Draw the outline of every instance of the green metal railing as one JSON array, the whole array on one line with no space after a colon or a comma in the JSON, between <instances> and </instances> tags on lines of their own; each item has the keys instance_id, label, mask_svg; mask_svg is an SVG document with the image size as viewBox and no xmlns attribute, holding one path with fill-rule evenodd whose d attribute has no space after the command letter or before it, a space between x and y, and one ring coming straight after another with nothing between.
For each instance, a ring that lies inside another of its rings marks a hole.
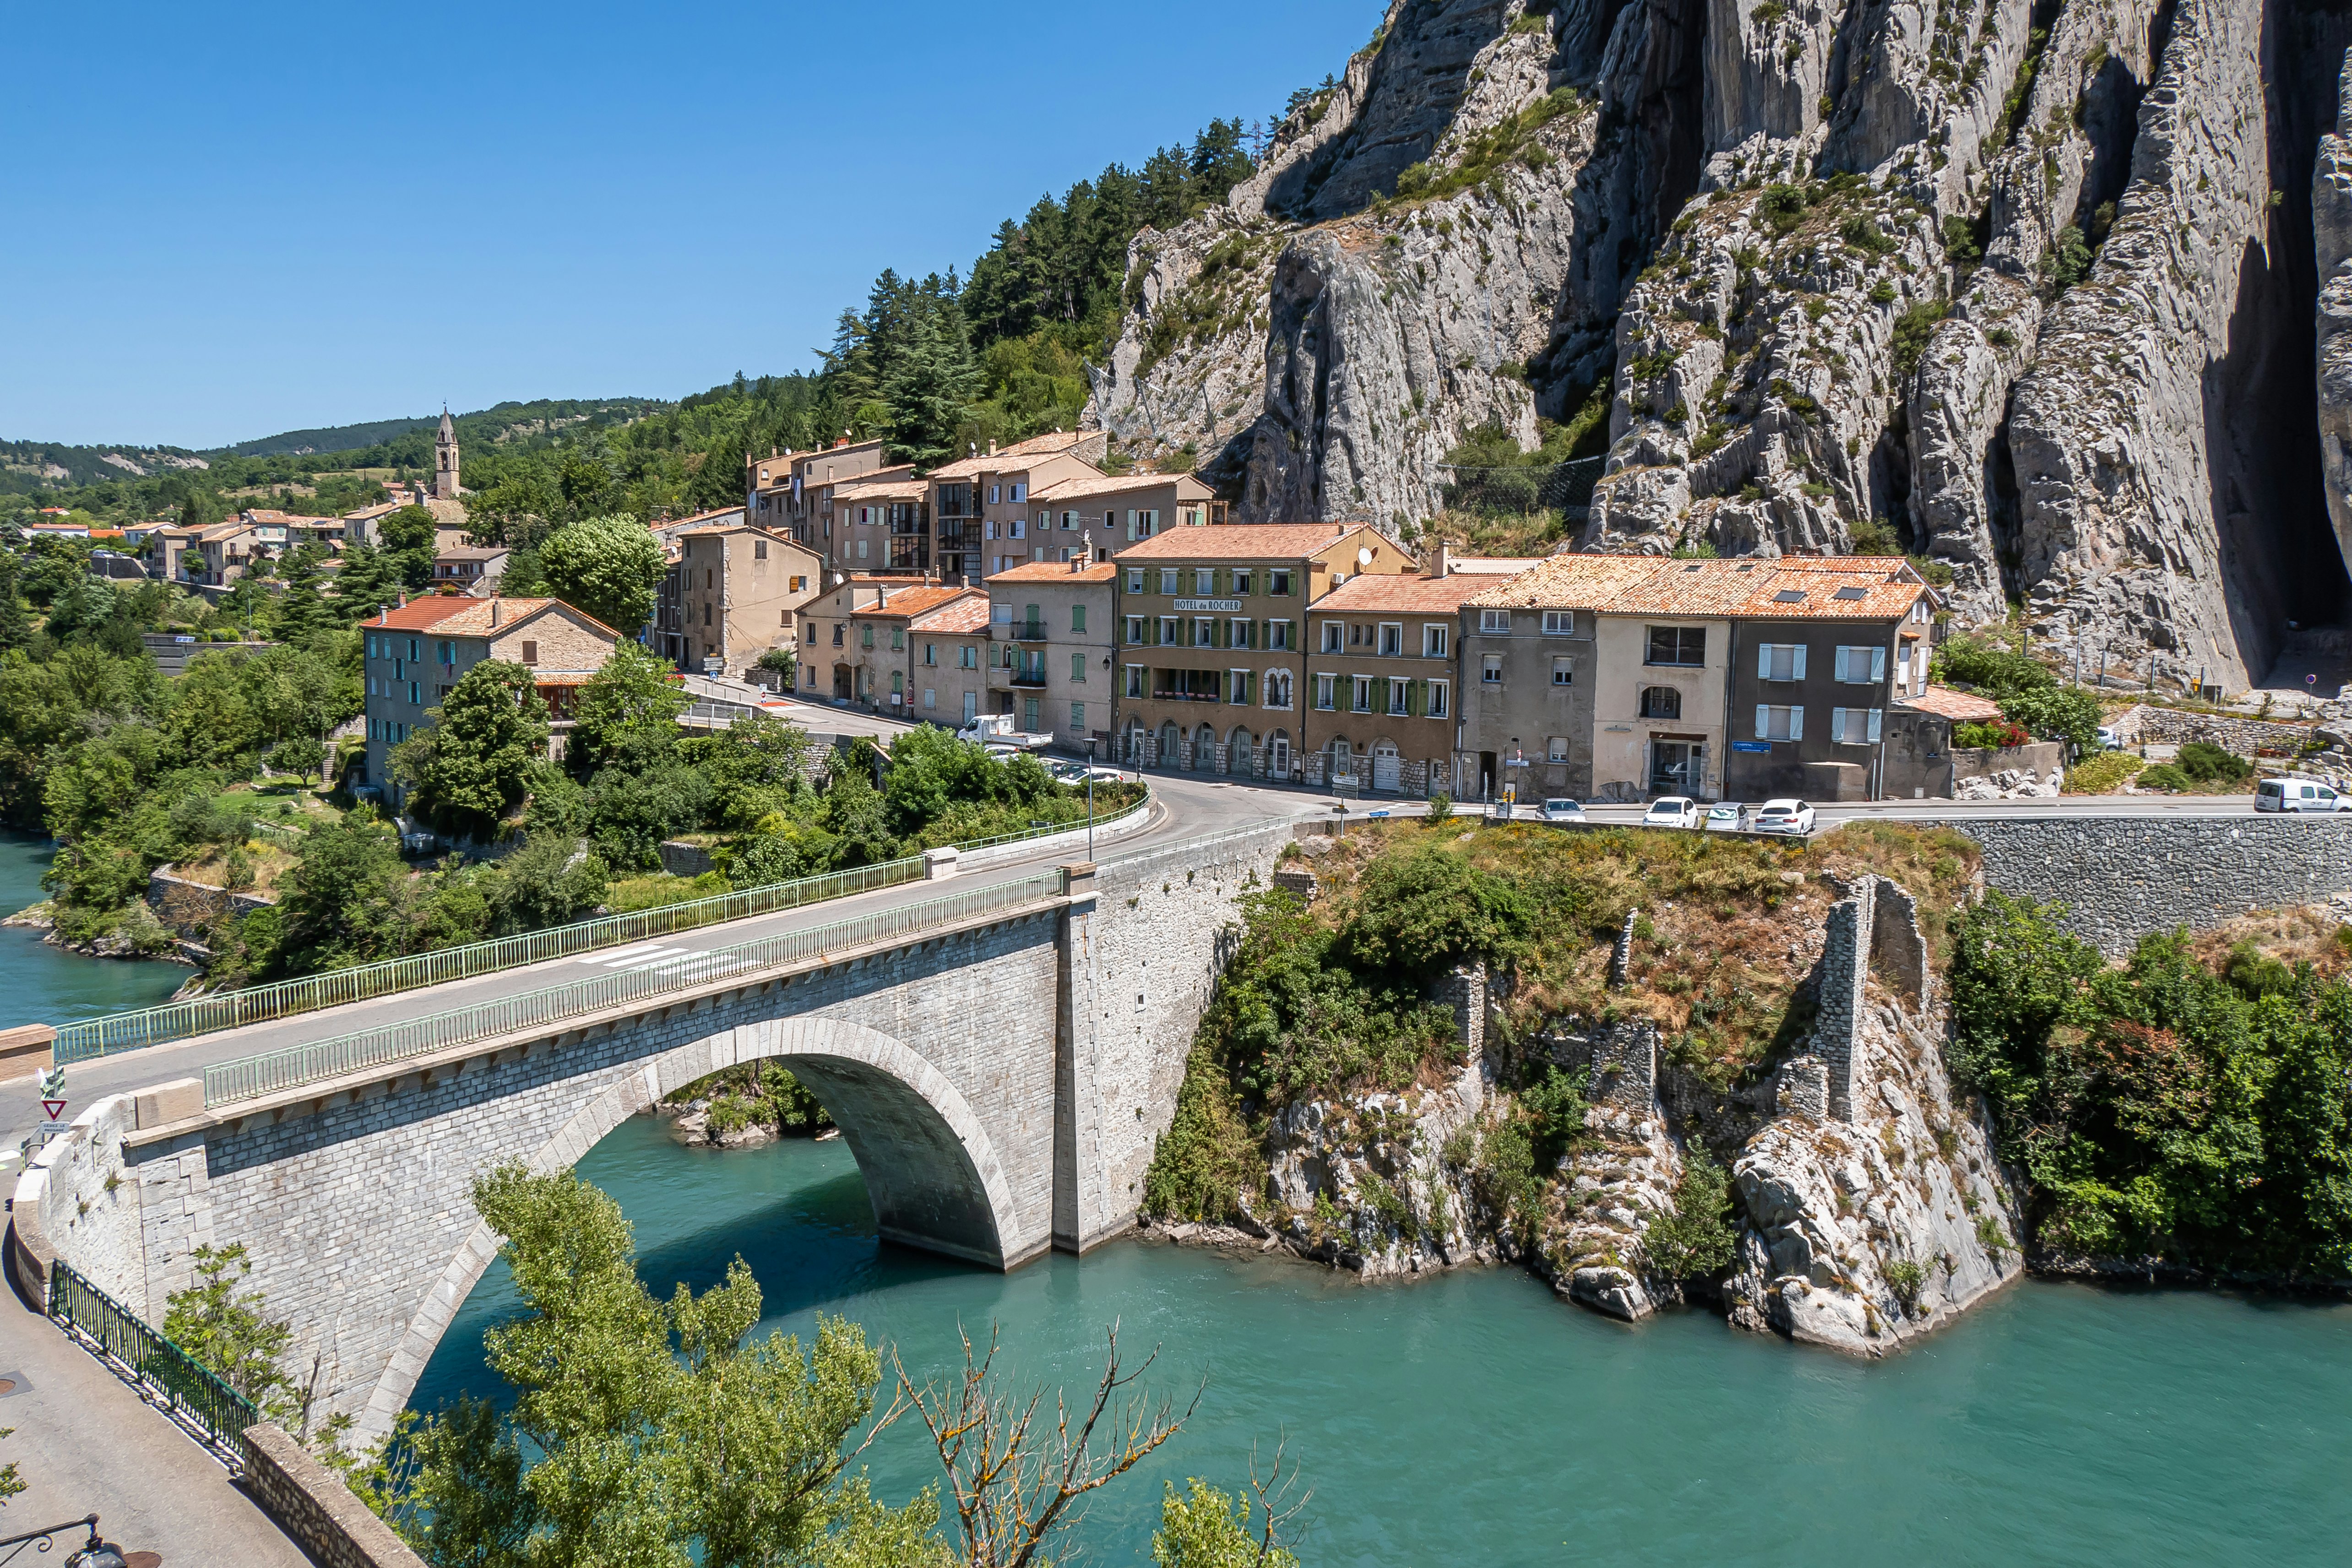
<instances>
[{"instance_id":1,"label":"green metal railing","mask_svg":"<svg viewBox=\"0 0 2352 1568\"><path fill-rule=\"evenodd\" d=\"M783 933L678 957L640 969L625 969L461 1009L209 1066L204 1069L205 1104L212 1108L625 1005L650 1001L718 980L803 962L1055 896L1066 892L1066 873L1056 870L795 932Z\"/></svg>"},{"instance_id":2,"label":"green metal railing","mask_svg":"<svg viewBox=\"0 0 2352 1568\"><path fill-rule=\"evenodd\" d=\"M74 1338L137 1387L147 1400L163 1409L232 1468L244 1469L248 1456L244 1432L261 1419L257 1407L182 1349L60 1260L49 1264L47 1313Z\"/></svg>"},{"instance_id":3,"label":"green metal railing","mask_svg":"<svg viewBox=\"0 0 2352 1568\"><path fill-rule=\"evenodd\" d=\"M59 1026L51 1061L60 1065L552 959L917 881L923 877L924 861L919 856L787 882L280 982L225 992ZM1085 819L956 844L959 851L993 847L1084 829ZM1149 792L1136 802L1094 821L1097 831L1148 807Z\"/></svg>"}]
</instances>

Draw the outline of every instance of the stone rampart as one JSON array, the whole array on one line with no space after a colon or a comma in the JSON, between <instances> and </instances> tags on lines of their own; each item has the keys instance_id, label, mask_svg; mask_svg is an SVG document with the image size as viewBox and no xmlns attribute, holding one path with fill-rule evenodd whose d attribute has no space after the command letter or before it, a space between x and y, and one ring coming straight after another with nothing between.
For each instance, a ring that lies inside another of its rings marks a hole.
<instances>
[{"instance_id":1,"label":"stone rampart","mask_svg":"<svg viewBox=\"0 0 2352 1568\"><path fill-rule=\"evenodd\" d=\"M1848 896L1832 904L1825 921L1823 951L1816 970L1817 1019L1811 1051L1822 1060L1826 1074L1829 1115L1840 1121L1853 1122L1858 1082L1867 1076L1861 1034L1878 879L1864 875Z\"/></svg>"},{"instance_id":2,"label":"stone rampart","mask_svg":"<svg viewBox=\"0 0 2352 1568\"><path fill-rule=\"evenodd\" d=\"M247 1428L245 1435L248 1460L243 1482L260 1507L322 1568L425 1568L422 1559L351 1491L345 1482L276 1425L265 1423Z\"/></svg>"},{"instance_id":3,"label":"stone rampart","mask_svg":"<svg viewBox=\"0 0 2352 1568\"><path fill-rule=\"evenodd\" d=\"M179 876L166 864L149 873L146 901L163 925L183 936L200 936L222 917L240 917L256 909L274 906L276 901L268 895L248 891L234 892Z\"/></svg>"},{"instance_id":4,"label":"stone rampart","mask_svg":"<svg viewBox=\"0 0 2352 1568\"><path fill-rule=\"evenodd\" d=\"M2126 711L2113 726L2118 746L2134 747L2147 743L2178 744L2203 740L2247 757L2265 748L2293 753L2309 742L2315 730L2311 724L2264 720L2238 715L2200 713L2142 705Z\"/></svg>"},{"instance_id":5,"label":"stone rampart","mask_svg":"<svg viewBox=\"0 0 2352 1568\"><path fill-rule=\"evenodd\" d=\"M2352 889L2352 818L2272 814L2221 817L2042 817L2020 812L1993 817L1950 816L1937 821L1976 840L1983 848L1983 871L1988 884L2013 896L2066 904L2068 926L2112 957L2125 955L2145 934L2181 927L2204 929L2251 911L2324 902L2331 894Z\"/></svg>"},{"instance_id":6,"label":"stone rampart","mask_svg":"<svg viewBox=\"0 0 2352 1568\"><path fill-rule=\"evenodd\" d=\"M1585 1095L1591 1103L1616 1106L1644 1116L1656 1114L1658 1033L1655 1022L1648 1018L1635 1018L1546 1035L1544 1041L1551 1060L1566 1068L1587 1073Z\"/></svg>"}]
</instances>

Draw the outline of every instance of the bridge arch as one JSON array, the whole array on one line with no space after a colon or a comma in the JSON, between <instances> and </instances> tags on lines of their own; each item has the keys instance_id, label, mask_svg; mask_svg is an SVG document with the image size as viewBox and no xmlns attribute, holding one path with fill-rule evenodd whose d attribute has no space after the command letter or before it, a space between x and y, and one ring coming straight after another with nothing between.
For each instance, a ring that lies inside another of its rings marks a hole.
<instances>
[{"instance_id":1,"label":"bridge arch","mask_svg":"<svg viewBox=\"0 0 2352 1568\"><path fill-rule=\"evenodd\" d=\"M864 1176L883 1238L1002 1270L1043 1251L1050 1217L1024 1218L1015 1204L1000 1156L967 1100L939 1070L906 1044L879 1030L817 1015L732 1026L634 1065L579 1109L525 1164L541 1173L570 1167L629 1116L649 1109L666 1094L726 1067L772 1058L785 1060L840 1127ZM362 1439L389 1433L455 1314L496 1255L500 1238L478 1219L411 1321L356 1425Z\"/></svg>"}]
</instances>

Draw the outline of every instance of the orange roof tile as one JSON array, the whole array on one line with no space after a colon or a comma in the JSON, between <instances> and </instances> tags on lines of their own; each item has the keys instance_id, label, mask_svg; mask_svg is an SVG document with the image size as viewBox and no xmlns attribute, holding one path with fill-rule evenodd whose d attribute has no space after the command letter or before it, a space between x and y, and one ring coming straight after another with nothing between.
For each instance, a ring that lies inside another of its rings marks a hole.
<instances>
[{"instance_id":1,"label":"orange roof tile","mask_svg":"<svg viewBox=\"0 0 2352 1568\"><path fill-rule=\"evenodd\" d=\"M1100 562L1075 571L1069 562L1033 562L989 574L988 582L1106 582L1115 580L1118 567L1110 561Z\"/></svg>"},{"instance_id":2,"label":"orange roof tile","mask_svg":"<svg viewBox=\"0 0 2352 1568\"><path fill-rule=\"evenodd\" d=\"M1432 613L1455 612L1474 598L1496 589L1497 580L1492 576L1450 574L1441 579L1418 574L1392 575L1365 573L1357 576L1315 602L1315 612L1391 612Z\"/></svg>"},{"instance_id":3,"label":"orange roof tile","mask_svg":"<svg viewBox=\"0 0 2352 1568\"><path fill-rule=\"evenodd\" d=\"M971 598L952 602L923 618L920 623L921 631L953 633L978 632L988 627L991 612L990 604L984 596L976 595Z\"/></svg>"},{"instance_id":4,"label":"orange roof tile","mask_svg":"<svg viewBox=\"0 0 2352 1568\"><path fill-rule=\"evenodd\" d=\"M1759 586L1772 578L1770 562L1752 559L1659 560L1657 570L1624 586L1595 607L1602 613L1727 618L1741 612L1756 596Z\"/></svg>"},{"instance_id":5,"label":"orange roof tile","mask_svg":"<svg viewBox=\"0 0 2352 1568\"><path fill-rule=\"evenodd\" d=\"M1593 554L1556 554L1501 583L1490 582L1477 590L1468 602L1484 607L1596 609L1608 602L1613 595L1675 563L1657 555Z\"/></svg>"},{"instance_id":6,"label":"orange roof tile","mask_svg":"<svg viewBox=\"0 0 2352 1568\"><path fill-rule=\"evenodd\" d=\"M1898 700L1895 706L1906 706L1943 716L1955 722L1979 722L2002 716L1998 705L1985 698L1937 685L1929 685L1916 696Z\"/></svg>"},{"instance_id":7,"label":"orange roof tile","mask_svg":"<svg viewBox=\"0 0 2352 1568\"><path fill-rule=\"evenodd\" d=\"M1777 570L1757 587L1738 612L1750 618L1892 620L1906 615L1927 589L1921 582L1891 580L1882 573L1837 573Z\"/></svg>"},{"instance_id":8,"label":"orange roof tile","mask_svg":"<svg viewBox=\"0 0 2352 1568\"><path fill-rule=\"evenodd\" d=\"M1241 524L1172 528L1124 548L1118 554L1121 562L1140 559L1281 560L1300 558L1357 532L1377 533L1364 524L1308 523L1305 524Z\"/></svg>"},{"instance_id":9,"label":"orange roof tile","mask_svg":"<svg viewBox=\"0 0 2352 1568\"><path fill-rule=\"evenodd\" d=\"M985 595L979 589L928 584L903 588L888 594L885 602L853 610L852 616L894 618L917 616L948 603L963 595L974 595L985 605Z\"/></svg>"},{"instance_id":10,"label":"orange roof tile","mask_svg":"<svg viewBox=\"0 0 2352 1568\"><path fill-rule=\"evenodd\" d=\"M560 608L578 617L586 626L617 638L617 633L583 612L551 598L473 598L462 595L439 595L415 600L404 606L385 609L362 623L365 628L416 631L432 630L447 636L483 637L509 631L536 617ZM499 617L496 626L491 623L494 612Z\"/></svg>"},{"instance_id":11,"label":"orange roof tile","mask_svg":"<svg viewBox=\"0 0 2352 1568\"><path fill-rule=\"evenodd\" d=\"M1208 486L1190 474L1151 474L1118 476L1102 475L1076 476L1055 481L1031 492L1029 499L1041 505L1165 486L1192 486L1203 499L1213 493Z\"/></svg>"},{"instance_id":12,"label":"orange roof tile","mask_svg":"<svg viewBox=\"0 0 2352 1568\"><path fill-rule=\"evenodd\" d=\"M1024 465L1020 459L1034 459L1059 455L1090 439L1088 434L1055 432L1028 438L999 448L996 452L973 455L944 465L929 472L929 479L966 479L982 474L1017 471Z\"/></svg>"}]
</instances>

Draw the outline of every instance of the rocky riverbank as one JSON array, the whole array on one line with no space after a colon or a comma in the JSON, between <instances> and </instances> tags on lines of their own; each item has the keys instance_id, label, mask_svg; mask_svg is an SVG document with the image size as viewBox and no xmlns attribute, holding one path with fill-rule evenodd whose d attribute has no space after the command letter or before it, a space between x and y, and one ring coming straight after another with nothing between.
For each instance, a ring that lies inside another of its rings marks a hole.
<instances>
[{"instance_id":1,"label":"rocky riverbank","mask_svg":"<svg viewBox=\"0 0 2352 1568\"><path fill-rule=\"evenodd\" d=\"M70 937L58 929L50 904L44 900L0 921L0 926L38 930L46 945L87 956L127 960L157 960L194 967L199 960L154 919L144 904L131 904L112 926L83 938Z\"/></svg>"}]
</instances>

